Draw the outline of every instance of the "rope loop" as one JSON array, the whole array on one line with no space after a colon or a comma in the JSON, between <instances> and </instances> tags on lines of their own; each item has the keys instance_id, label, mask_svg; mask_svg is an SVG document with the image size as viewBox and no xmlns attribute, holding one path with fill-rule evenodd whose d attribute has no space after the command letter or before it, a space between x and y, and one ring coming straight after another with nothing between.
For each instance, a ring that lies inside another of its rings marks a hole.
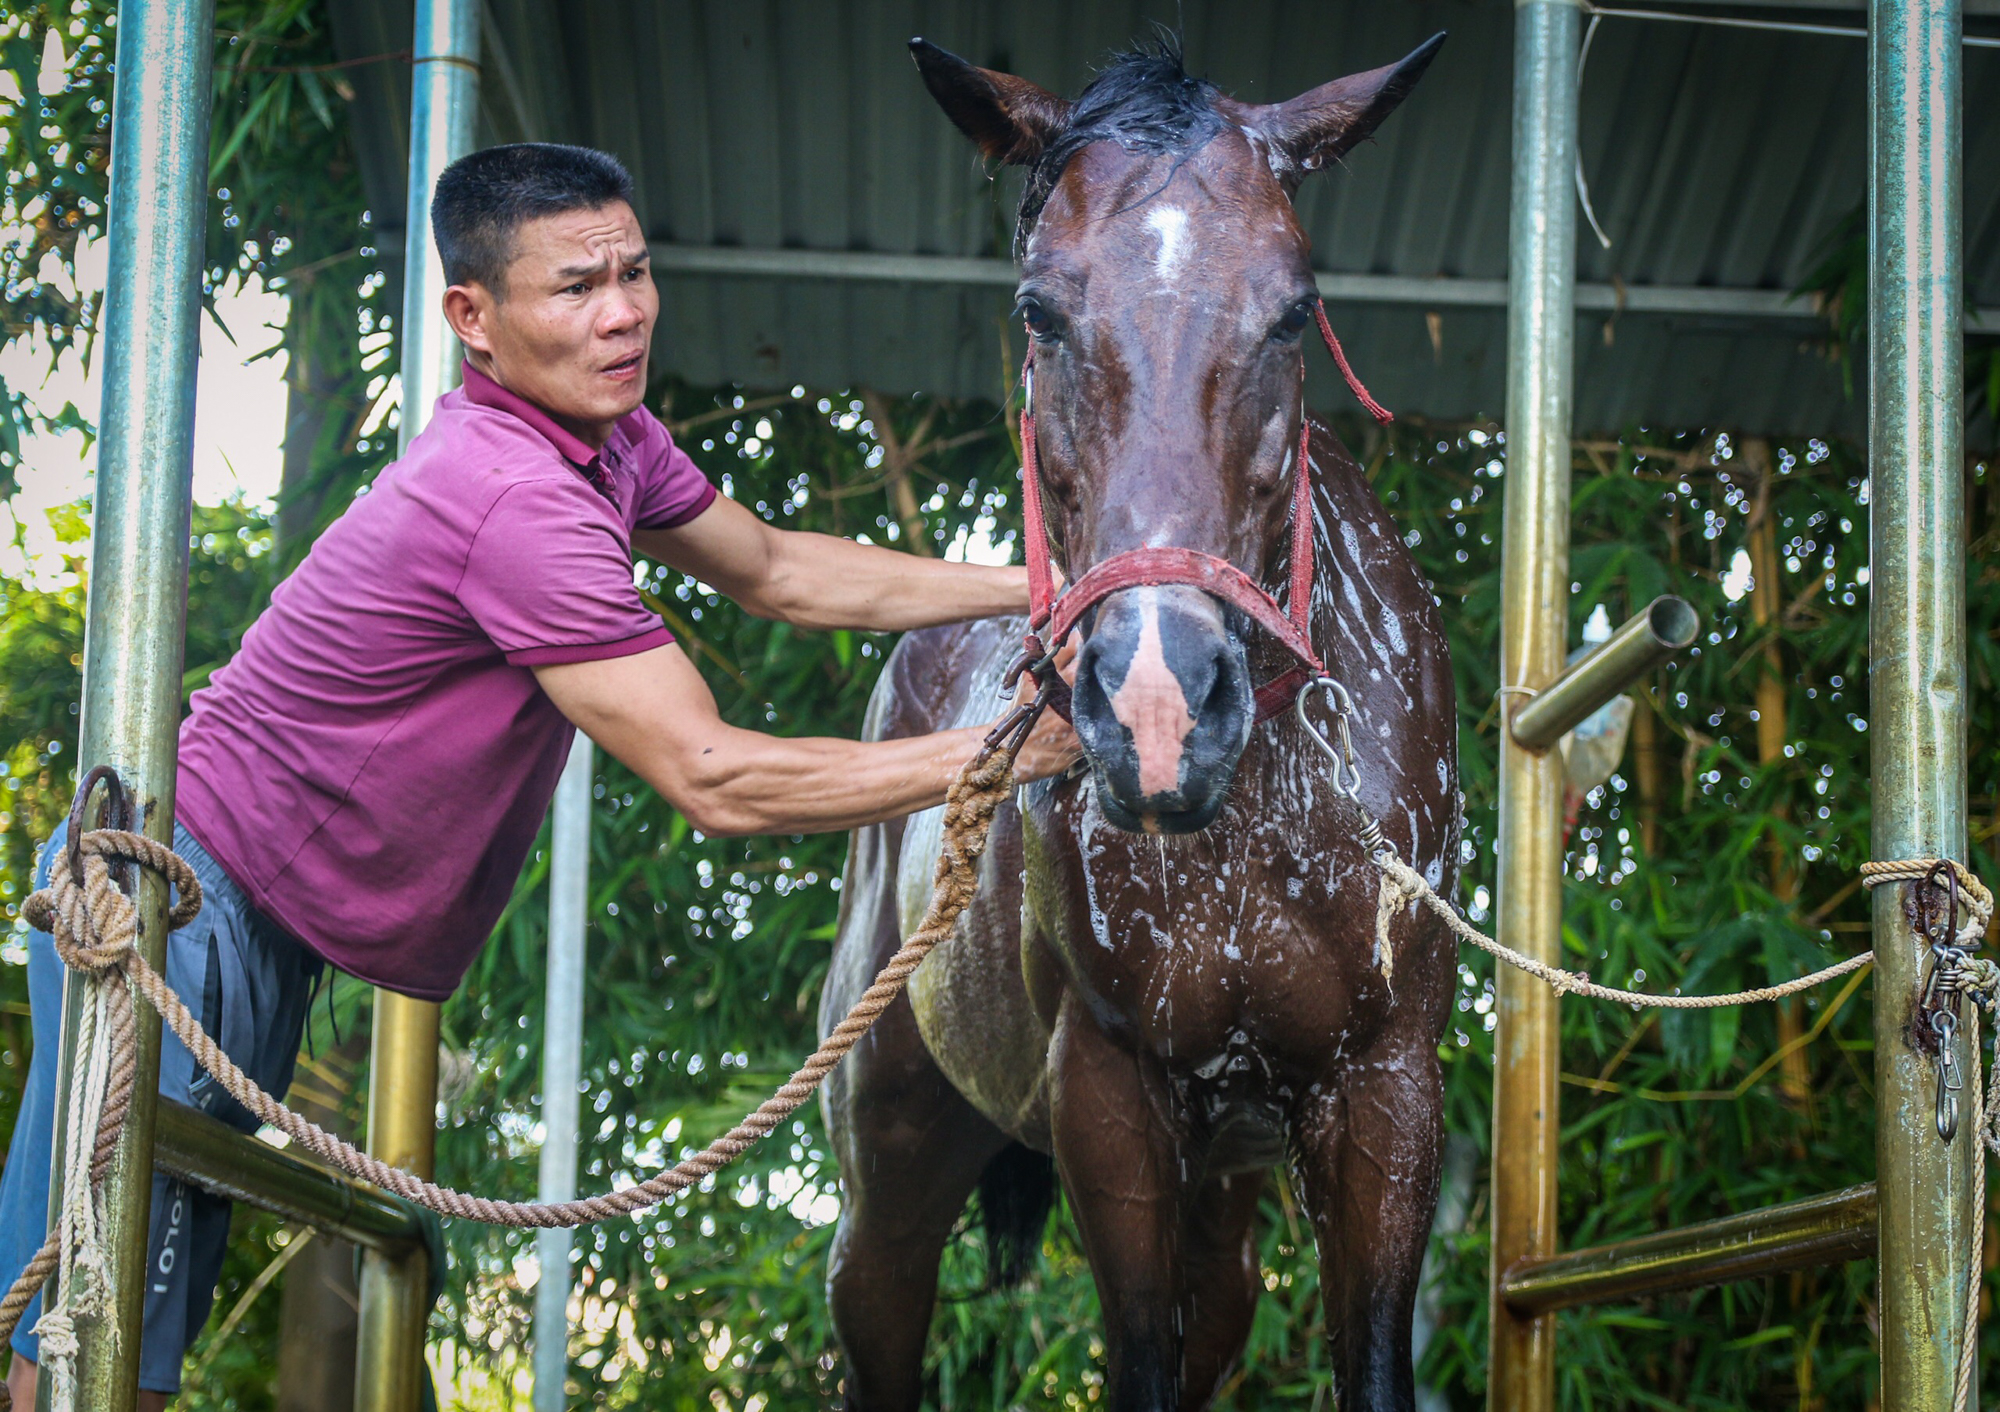
<instances>
[{"instance_id":1,"label":"rope loop","mask_svg":"<svg viewBox=\"0 0 2000 1412\"><path fill-rule=\"evenodd\" d=\"M1907 882L1914 888L1924 885L1943 886L1932 879L1948 869L1957 886L1959 902L1967 915L1966 923L1956 931L1955 944L1970 949L1981 945L1995 909L1994 894L1969 868L1955 860L1928 857L1863 863L1860 868L1863 885L1871 890L1890 883Z\"/></svg>"}]
</instances>

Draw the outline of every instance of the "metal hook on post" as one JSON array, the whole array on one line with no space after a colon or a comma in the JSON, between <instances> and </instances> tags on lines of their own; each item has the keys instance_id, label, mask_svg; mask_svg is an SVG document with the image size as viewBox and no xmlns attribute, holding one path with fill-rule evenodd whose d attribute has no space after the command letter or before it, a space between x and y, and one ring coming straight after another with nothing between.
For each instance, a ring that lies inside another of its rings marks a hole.
<instances>
[{"instance_id":1,"label":"metal hook on post","mask_svg":"<svg viewBox=\"0 0 2000 1412\"><path fill-rule=\"evenodd\" d=\"M116 830L130 830L133 822L130 797L123 780L112 766L102 763L88 771L78 786L67 821L66 838L66 859L73 881L80 887L85 885L81 838L84 832L89 802L100 782L106 788L106 804L101 827ZM123 887L127 885L126 866L121 863L113 866L113 877Z\"/></svg>"}]
</instances>

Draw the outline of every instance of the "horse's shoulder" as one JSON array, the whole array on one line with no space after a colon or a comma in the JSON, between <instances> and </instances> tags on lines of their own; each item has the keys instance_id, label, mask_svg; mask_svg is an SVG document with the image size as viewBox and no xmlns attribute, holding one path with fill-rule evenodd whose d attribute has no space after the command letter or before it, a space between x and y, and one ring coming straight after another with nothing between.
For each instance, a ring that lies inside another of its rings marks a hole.
<instances>
[{"instance_id":1,"label":"horse's shoulder","mask_svg":"<svg viewBox=\"0 0 2000 1412\"><path fill-rule=\"evenodd\" d=\"M1004 662L1018 646L1023 626L1019 618L985 619L906 632L889 656L871 698L866 734L869 739L890 739L928 733L958 724L978 683L993 675L995 661ZM998 701L982 704L980 719L998 712Z\"/></svg>"}]
</instances>

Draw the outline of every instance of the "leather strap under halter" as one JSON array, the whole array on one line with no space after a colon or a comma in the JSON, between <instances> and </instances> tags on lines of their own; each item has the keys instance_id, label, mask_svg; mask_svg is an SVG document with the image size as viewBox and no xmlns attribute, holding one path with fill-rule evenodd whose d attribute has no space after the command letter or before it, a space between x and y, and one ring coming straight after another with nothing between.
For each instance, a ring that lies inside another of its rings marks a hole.
<instances>
[{"instance_id":1,"label":"leather strap under halter","mask_svg":"<svg viewBox=\"0 0 2000 1412\"><path fill-rule=\"evenodd\" d=\"M1325 672L1310 639L1310 611L1315 565L1309 448L1311 427L1304 408L1305 365L1301 358L1301 425L1293 491L1288 609L1281 610L1274 596L1229 561L1200 551L1172 546L1141 547L1115 555L1094 566L1057 597L1041 488L1033 393L1034 337L1030 331L1023 373L1027 404L1021 419L1025 547L1032 606L1024 653L1008 672L1010 685L1022 669L1035 671L1050 705L1067 719L1070 715L1069 690L1049 666L1050 644L1061 644L1086 612L1112 594L1136 587L1173 585L1197 588L1238 608L1285 647L1299 664L1256 690L1257 719L1261 722L1285 709L1306 683ZM1345 380L1362 405L1379 423L1387 424L1393 416L1370 396L1348 363L1320 301L1314 307L1316 325Z\"/></svg>"}]
</instances>

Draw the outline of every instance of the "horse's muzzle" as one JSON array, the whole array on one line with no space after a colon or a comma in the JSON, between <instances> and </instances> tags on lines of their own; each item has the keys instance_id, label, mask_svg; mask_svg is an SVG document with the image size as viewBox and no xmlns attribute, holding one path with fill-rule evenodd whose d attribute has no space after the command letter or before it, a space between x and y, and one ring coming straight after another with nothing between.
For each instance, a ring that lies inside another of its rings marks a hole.
<instances>
[{"instance_id":1,"label":"horse's muzzle","mask_svg":"<svg viewBox=\"0 0 2000 1412\"><path fill-rule=\"evenodd\" d=\"M1228 632L1219 602L1187 586L1137 587L1110 595L1096 610L1078 659L1072 704L1074 723L1098 781L1100 806L1110 822L1134 832L1187 833L1206 828L1218 813L1257 718L1243 646Z\"/></svg>"}]
</instances>

